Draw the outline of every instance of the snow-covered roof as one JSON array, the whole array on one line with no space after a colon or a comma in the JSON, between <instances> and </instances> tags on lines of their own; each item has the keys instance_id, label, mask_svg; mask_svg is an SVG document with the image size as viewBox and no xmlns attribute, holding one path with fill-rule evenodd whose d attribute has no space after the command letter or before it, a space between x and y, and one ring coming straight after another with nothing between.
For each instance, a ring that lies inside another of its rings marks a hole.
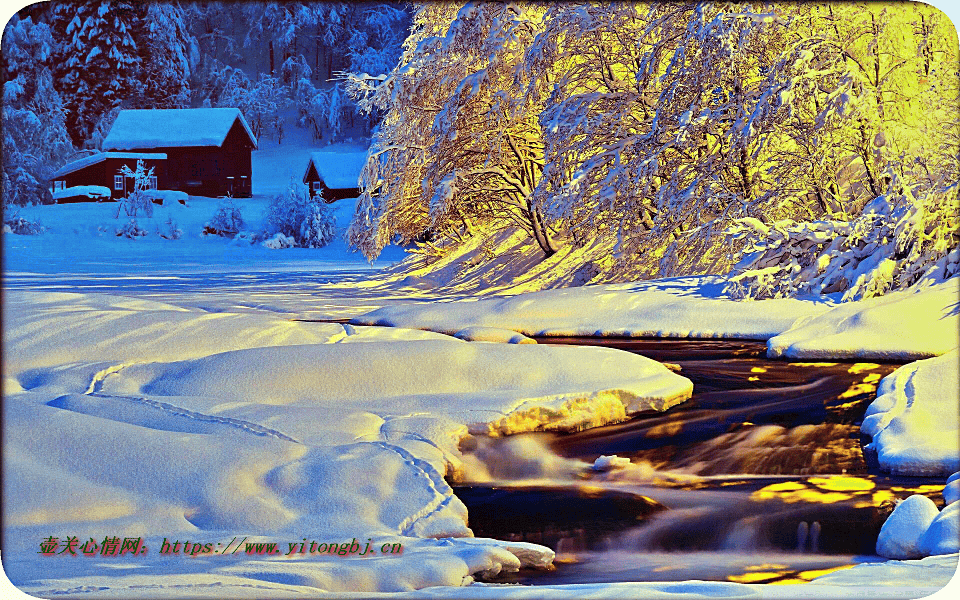
<instances>
[{"instance_id":1,"label":"snow-covered roof","mask_svg":"<svg viewBox=\"0 0 960 600\"><path fill-rule=\"evenodd\" d=\"M256 149L257 141L239 108L199 108L197 109L155 109L123 110L119 114L103 144L104 150L130 150L152 148L204 146L221 146L238 118Z\"/></svg>"},{"instance_id":2,"label":"snow-covered roof","mask_svg":"<svg viewBox=\"0 0 960 600\"><path fill-rule=\"evenodd\" d=\"M123 152L100 152L63 165L51 178L56 179L84 168L98 163L108 158L165 160L168 156L163 153L145 153Z\"/></svg>"},{"instance_id":3,"label":"snow-covered roof","mask_svg":"<svg viewBox=\"0 0 960 600\"><path fill-rule=\"evenodd\" d=\"M366 152L312 152L303 179L305 183L310 170L310 165L314 165L318 174L328 188L333 189L358 188L361 170L366 162Z\"/></svg>"}]
</instances>

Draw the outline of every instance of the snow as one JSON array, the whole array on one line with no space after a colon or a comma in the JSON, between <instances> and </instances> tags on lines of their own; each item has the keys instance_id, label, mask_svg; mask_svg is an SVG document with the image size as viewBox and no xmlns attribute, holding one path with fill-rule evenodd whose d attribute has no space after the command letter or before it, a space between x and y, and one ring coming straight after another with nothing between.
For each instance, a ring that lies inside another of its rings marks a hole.
<instances>
[{"instance_id":1,"label":"snow","mask_svg":"<svg viewBox=\"0 0 960 600\"><path fill-rule=\"evenodd\" d=\"M469 327L488 327L515 331L528 336L559 336L574 335L682 337L714 338L721 337L763 339L771 337L789 328L797 319L823 313L831 307L827 302L816 300L777 299L752 302L735 302L722 296L723 281L715 276L674 278L619 284L610 284L540 291L506 298L494 298L438 304L414 304L384 308L355 319L356 323L427 329L451 334Z\"/></svg>"},{"instance_id":2,"label":"snow","mask_svg":"<svg viewBox=\"0 0 960 600\"><path fill-rule=\"evenodd\" d=\"M129 150L170 147L221 146L234 123L238 118L256 149L257 141L250 128L239 109L233 108L196 108L194 109L150 109L122 110L101 146L106 150Z\"/></svg>"},{"instance_id":3,"label":"snow","mask_svg":"<svg viewBox=\"0 0 960 600\"><path fill-rule=\"evenodd\" d=\"M318 173L327 186L332 189L342 189L357 188L359 184L360 173L366 161L366 152L349 153L325 151L311 153L303 178L305 180L309 171L310 164L314 165Z\"/></svg>"},{"instance_id":4,"label":"snow","mask_svg":"<svg viewBox=\"0 0 960 600\"><path fill-rule=\"evenodd\" d=\"M953 277L945 282L919 290L913 289L889 293L883 296L840 304L828 312L794 325L790 330L768 341L769 355L793 358L854 358L911 359L941 355L960 345L960 311L957 304L960 277Z\"/></svg>"},{"instance_id":5,"label":"snow","mask_svg":"<svg viewBox=\"0 0 960 600\"><path fill-rule=\"evenodd\" d=\"M52 177L54 179L61 178L68 174L103 161L109 158L124 159L165 160L168 156L164 153L145 153L123 152L99 152L88 156L68 163L56 171Z\"/></svg>"},{"instance_id":6,"label":"snow","mask_svg":"<svg viewBox=\"0 0 960 600\"><path fill-rule=\"evenodd\" d=\"M945 486L943 494L943 501L948 505L953 503L960 499L960 472L957 472L949 477Z\"/></svg>"},{"instance_id":7,"label":"snow","mask_svg":"<svg viewBox=\"0 0 960 600\"><path fill-rule=\"evenodd\" d=\"M919 550L925 555L935 555L950 554L960 552L960 504L952 503L944 508L934 519L926 529L918 544Z\"/></svg>"},{"instance_id":8,"label":"snow","mask_svg":"<svg viewBox=\"0 0 960 600\"><path fill-rule=\"evenodd\" d=\"M536 341L521 334L507 329L501 329L490 327L470 327L457 331L454 335L455 338L467 341L479 341L516 344L534 344Z\"/></svg>"},{"instance_id":9,"label":"snow","mask_svg":"<svg viewBox=\"0 0 960 600\"><path fill-rule=\"evenodd\" d=\"M111 192L109 188L103 186L89 185L77 186L69 187L53 192L52 196L55 201L67 198L78 197L82 196L93 199L106 198L111 198Z\"/></svg>"},{"instance_id":10,"label":"snow","mask_svg":"<svg viewBox=\"0 0 960 600\"><path fill-rule=\"evenodd\" d=\"M95 596L183 597L215 592L221 595L282 596L288 593L402 591L432 586L455 586L525 565L548 565L554 553L537 545L469 539L465 510L442 476L460 465L458 442L471 431L504 434L535 429L575 429L621 419L633 411L666 407L689 396L691 384L652 360L609 349L470 343L430 332L296 321L281 313L237 309L212 311L155 298L12 288L4 301L4 426L7 432L43 432L43 435L5 435L5 570L28 592L46 596L89 586ZM239 557L199 556L183 561L156 554L165 538L215 544L241 538L299 541L306 534L323 540L359 539L403 543L402 557L345 558L325 556ZM99 561L59 561L37 556L36 543L54 531L63 536L143 535L151 552L130 569L106 569ZM160 296L184 299L169 288ZM51 488L71 490L69 494L48 494Z\"/></svg>"},{"instance_id":11,"label":"snow","mask_svg":"<svg viewBox=\"0 0 960 600\"><path fill-rule=\"evenodd\" d=\"M173 190L145 190L143 193L154 202L158 202L163 205L171 205L177 203L182 204L186 204L190 198L185 192Z\"/></svg>"},{"instance_id":12,"label":"snow","mask_svg":"<svg viewBox=\"0 0 960 600\"><path fill-rule=\"evenodd\" d=\"M894 510L884 523L879 534L876 546L877 554L884 557L896 559L905 559L918 558L928 554L921 550L921 539L929 526L938 515L939 511L933 501L923 495L913 495L898 503Z\"/></svg>"},{"instance_id":13,"label":"snow","mask_svg":"<svg viewBox=\"0 0 960 600\"><path fill-rule=\"evenodd\" d=\"M187 203L158 206L152 219L137 219L150 235L135 241L114 237L116 206L93 204L25 207L20 214L49 226L44 236L4 236L4 359L5 496L4 567L22 589L43 597L83 588L88 597L252 597L315 596L319 589L372 595L379 591L421 597L604 597L789 596L773 587L715 582L529 587L477 585L451 588L526 564L547 565L553 552L537 545L469 538L463 508L443 476L479 467L460 451L459 442L481 433L503 435L538 429L569 430L614 421L648 407L662 408L687 396L690 383L650 360L611 350L505 343L544 331L559 333L771 337L825 314L835 306L829 299L734 302L722 294L723 279L704 277L565 289L463 302L434 303L459 297L427 276L359 279L372 268L338 240L320 251L296 248L280 252L199 233L216 210L217 200L192 196ZM402 557L257 556L172 558L156 555L164 538L226 544L232 537L295 542L309 535L333 541L401 542ZM144 535L151 554L134 562L95 560L60 561L37 557L37 541L49 535ZM935 591L956 567L947 561L858 566L842 574L859 586L903 579L917 589ZM572 465L522 437L508 455L532 477L569 470ZM269 167L280 162L285 145L254 153L255 191L286 186L290 177ZM376 328L297 319L353 317L375 309L412 327ZM250 231L260 229L267 198L235 199ZM180 240L163 240L153 231L170 218L185 232ZM334 203L341 230L353 212L354 202ZM819 582L813 597L837 597L839 587ZM311 148L291 146L306 157ZM609 457L614 468L627 459ZM396 247L386 257L403 256Z\"/></svg>"},{"instance_id":14,"label":"snow","mask_svg":"<svg viewBox=\"0 0 960 600\"><path fill-rule=\"evenodd\" d=\"M923 360L904 365L882 380L877 391L877 398L868 408L861 427L862 432L873 438L866 450L876 450L881 469L894 473L932 475L947 475L960 469L960 419L957 412L957 401L960 396L960 379L958 375L959 352L955 350L936 358Z\"/></svg>"}]
</instances>

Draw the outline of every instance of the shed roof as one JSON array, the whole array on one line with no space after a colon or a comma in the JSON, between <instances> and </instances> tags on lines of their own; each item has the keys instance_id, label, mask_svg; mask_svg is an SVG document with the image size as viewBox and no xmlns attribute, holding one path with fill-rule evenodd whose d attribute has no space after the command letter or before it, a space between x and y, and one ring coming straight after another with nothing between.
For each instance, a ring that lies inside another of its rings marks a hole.
<instances>
[{"instance_id":1,"label":"shed roof","mask_svg":"<svg viewBox=\"0 0 960 600\"><path fill-rule=\"evenodd\" d=\"M234 123L239 120L254 147L257 148L257 141L239 108L200 108L196 109L141 109L121 111L102 145L105 150L130 150L152 148L222 146Z\"/></svg>"},{"instance_id":2,"label":"shed roof","mask_svg":"<svg viewBox=\"0 0 960 600\"><path fill-rule=\"evenodd\" d=\"M53 175L53 179L59 178L79 170L98 163L108 158L156 160L163 160L167 159L167 155L163 153L146 153L124 152L99 152L68 163L63 166Z\"/></svg>"},{"instance_id":3,"label":"shed roof","mask_svg":"<svg viewBox=\"0 0 960 600\"><path fill-rule=\"evenodd\" d=\"M366 152L312 152L303 179L306 184L311 165L315 167L318 174L328 188L333 189L352 189L358 187L361 170L366 162L367 157Z\"/></svg>"}]
</instances>

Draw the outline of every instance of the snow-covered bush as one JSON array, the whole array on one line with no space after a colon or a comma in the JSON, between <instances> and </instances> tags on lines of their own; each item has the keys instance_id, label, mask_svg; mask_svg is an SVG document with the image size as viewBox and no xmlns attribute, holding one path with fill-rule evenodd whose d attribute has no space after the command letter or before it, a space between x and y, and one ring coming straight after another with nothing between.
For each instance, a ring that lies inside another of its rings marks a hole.
<instances>
[{"instance_id":1,"label":"snow-covered bush","mask_svg":"<svg viewBox=\"0 0 960 600\"><path fill-rule=\"evenodd\" d=\"M263 241L261 245L270 249L283 249L296 247L296 243L294 239L279 232L277 232L271 237Z\"/></svg>"},{"instance_id":2,"label":"snow-covered bush","mask_svg":"<svg viewBox=\"0 0 960 600\"><path fill-rule=\"evenodd\" d=\"M151 218L153 214L153 202L148 189L150 179L154 173L154 167L146 169L142 160L138 159L136 170L132 170L125 164L117 172L127 178L134 178L134 188L127 196L120 199L116 217L119 218L121 211L130 217L136 217L140 214Z\"/></svg>"},{"instance_id":3,"label":"snow-covered bush","mask_svg":"<svg viewBox=\"0 0 960 600\"><path fill-rule=\"evenodd\" d=\"M203 235L217 235L227 237L233 237L244 228L244 222L241 213L240 208L236 206L232 199L228 197L223 199L219 202L216 210L211 220L204 225Z\"/></svg>"},{"instance_id":4,"label":"snow-covered bush","mask_svg":"<svg viewBox=\"0 0 960 600\"><path fill-rule=\"evenodd\" d=\"M266 227L265 232L267 236L280 233L293 239L298 247L319 248L325 246L333 239L335 232L335 219L328 205L319 198L311 198L305 187L293 185L284 193L275 196L268 206L265 218Z\"/></svg>"},{"instance_id":5,"label":"snow-covered bush","mask_svg":"<svg viewBox=\"0 0 960 600\"><path fill-rule=\"evenodd\" d=\"M252 245L258 243L262 238L261 234L255 232L245 231L239 231L233 239L232 244L235 245Z\"/></svg>"},{"instance_id":6,"label":"snow-covered bush","mask_svg":"<svg viewBox=\"0 0 960 600\"><path fill-rule=\"evenodd\" d=\"M956 213L957 183L943 189L915 195L908 187L877 197L866 206L858 217L850 221L827 220L806 222L780 221L768 225L756 219L741 219L727 232L733 239L746 241L746 246L726 291L735 297L756 299L786 297L802 293L824 294L842 292L842 300L856 300L884 294L890 290L906 288L923 280L934 284L960 272L960 219Z\"/></svg>"},{"instance_id":7,"label":"snow-covered bush","mask_svg":"<svg viewBox=\"0 0 960 600\"><path fill-rule=\"evenodd\" d=\"M29 221L19 216L19 213L14 213L10 218L4 220L4 233L10 233L18 235L36 235L41 234L47 229L38 222L36 223Z\"/></svg>"},{"instance_id":8,"label":"snow-covered bush","mask_svg":"<svg viewBox=\"0 0 960 600\"><path fill-rule=\"evenodd\" d=\"M183 231L178 226L175 220L169 215L165 222L157 225L157 233L161 238L173 240L179 239L183 236Z\"/></svg>"},{"instance_id":9,"label":"snow-covered bush","mask_svg":"<svg viewBox=\"0 0 960 600\"><path fill-rule=\"evenodd\" d=\"M148 235L148 231L140 226L135 219L132 219L122 227L116 230L116 237L125 237L131 239L135 239L146 236Z\"/></svg>"}]
</instances>

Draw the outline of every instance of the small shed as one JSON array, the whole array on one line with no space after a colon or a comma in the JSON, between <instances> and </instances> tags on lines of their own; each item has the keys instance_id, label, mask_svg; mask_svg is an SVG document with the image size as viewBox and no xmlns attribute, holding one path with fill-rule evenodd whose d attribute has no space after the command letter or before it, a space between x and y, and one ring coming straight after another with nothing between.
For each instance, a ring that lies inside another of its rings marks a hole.
<instances>
[{"instance_id":1,"label":"small shed","mask_svg":"<svg viewBox=\"0 0 960 600\"><path fill-rule=\"evenodd\" d=\"M166 169L167 155L163 153L123 152L98 152L69 163L60 168L52 177L52 192L56 194L70 188L81 186L99 186L109 189L111 200L124 197L135 188L133 178L123 176L119 171L126 165L131 171L135 171L139 160L143 160L145 168L155 170L147 188L160 189L166 185ZM91 201L96 197L89 197Z\"/></svg>"},{"instance_id":2,"label":"small shed","mask_svg":"<svg viewBox=\"0 0 960 600\"><path fill-rule=\"evenodd\" d=\"M102 145L105 151L156 153L166 154L167 160L165 189L180 191L195 195L249 197L252 192L251 152L257 148L257 141L239 108L202 108L197 109L154 109L121 111Z\"/></svg>"},{"instance_id":3,"label":"small shed","mask_svg":"<svg viewBox=\"0 0 960 600\"><path fill-rule=\"evenodd\" d=\"M309 187L311 198L320 195L328 204L344 198L355 198L359 196L359 182L361 170L366 162L366 152L312 152L302 181Z\"/></svg>"}]
</instances>

